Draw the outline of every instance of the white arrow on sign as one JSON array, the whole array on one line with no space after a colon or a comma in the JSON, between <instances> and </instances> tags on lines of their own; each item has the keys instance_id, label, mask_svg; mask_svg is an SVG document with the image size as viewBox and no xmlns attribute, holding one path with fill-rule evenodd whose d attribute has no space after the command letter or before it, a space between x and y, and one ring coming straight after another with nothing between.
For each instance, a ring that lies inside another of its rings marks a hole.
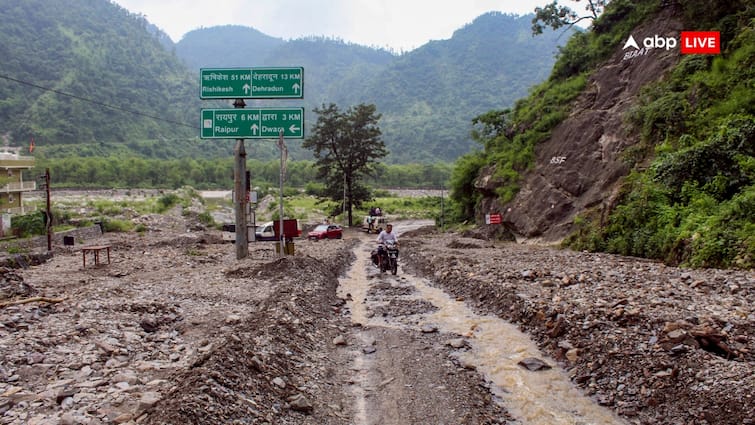
<instances>
[{"instance_id":1,"label":"white arrow on sign","mask_svg":"<svg viewBox=\"0 0 755 425\"><path fill-rule=\"evenodd\" d=\"M250 128L252 131L254 136L255 135L256 135L259 128L257 124L253 124Z\"/></svg>"},{"instance_id":2,"label":"white arrow on sign","mask_svg":"<svg viewBox=\"0 0 755 425\"><path fill-rule=\"evenodd\" d=\"M299 131L297 130L300 130L300 128L295 126L295 124L292 124L289 128L289 129L291 133L295 133Z\"/></svg>"},{"instance_id":3,"label":"white arrow on sign","mask_svg":"<svg viewBox=\"0 0 755 425\"><path fill-rule=\"evenodd\" d=\"M300 85L298 83L294 83L294 85L292 87L295 93L298 93L300 89Z\"/></svg>"},{"instance_id":4,"label":"white arrow on sign","mask_svg":"<svg viewBox=\"0 0 755 425\"><path fill-rule=\"evenodd\" d=\"M251 89L251 86L249 84L245 84L242 88L244 90L245 94L248 94Z\"/></svg>"}]
</instances>

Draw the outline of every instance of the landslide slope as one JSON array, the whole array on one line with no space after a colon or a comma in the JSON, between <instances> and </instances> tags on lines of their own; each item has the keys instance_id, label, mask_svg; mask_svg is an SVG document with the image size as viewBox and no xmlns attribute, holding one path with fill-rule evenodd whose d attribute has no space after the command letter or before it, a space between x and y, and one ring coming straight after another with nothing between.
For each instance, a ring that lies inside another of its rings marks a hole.
<instances>
[{"instance_id":1,"label":"landslide slope","mask_svg":"<svg viewBox=\"0 0 755 425\"><path fill-rule=\"evenodd\" d=\"M752 141L755 136L752 56L755 51L755 7L743 2L706 2L612 1L588 32L575 35L563 49L548 81L536 87L511 110L493 111L475 118L475 137L485 149L460 159L452 183L462 216L473 211L479 224L486 213L502 212L504 228L520 238L555 242L564 240L574 248L646 257L692 266L752 268L755 255L755 241L752 237L755 220L755 150ZM680 54L681 31L719 31L721 55ZM629 45L630 37L638 43L638 48Z\"/></svg>"},{"instance_id":2,"label":"landslide slope","mask_svg":"<svg viewBox=\"0 0 755 425\"><path fill-rule=\"evenodd\" d=\"M582 92L573 103L566 119L552 130L551 136L535 147L534 167L523 174L523 183L515 198L506 205L507 220L516 232L526 237L542 236L551 240L565 236L570 229L574 216L588 208L598 205L605 207L614 200L617 184L630 170L623 156L626 149L639 143L639 135L626 126L626 115L636 102L643 87L661 78L679 62L679 51L660 49L639 50L633 55L633 48L623 49L619 44L609 59L589 76ZM653 19L647 21L632 31L632 35L639 40L659 34L678 34L684 27L670 9L665 9ZM482 210L495 208L496 198L486 198Z\"/></svg>"}]
</instances>

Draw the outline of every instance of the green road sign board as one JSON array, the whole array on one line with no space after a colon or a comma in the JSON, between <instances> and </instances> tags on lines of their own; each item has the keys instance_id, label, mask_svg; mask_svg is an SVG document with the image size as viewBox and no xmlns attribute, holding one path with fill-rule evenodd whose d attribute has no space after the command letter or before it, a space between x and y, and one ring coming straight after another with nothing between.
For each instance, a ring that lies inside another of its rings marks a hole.
<instances>
[{"instance_id":1,"label":"green road sign board","mask_svg":"<svg viewBox=\"0 0 755 425\"><path fill-rule=\"evenodd\" d=\"M238 108L234 109L202 109L201 114L201 139L249 139L278 138L282 130L284 138L304 138L304 108Z\"/></svg>"},{"instance_id":2,"label":"green road sign board","mask_svg":"<svg viewBox=\"0 0 755 425\"><path fill-rule=\"evenodd\" d=\"M220 69L200 69L200 99L229 99L233 98L262 99L289 98L303 98L303 67L291 67L289 68L242 68Z\"/></svg>"}]
</instances>

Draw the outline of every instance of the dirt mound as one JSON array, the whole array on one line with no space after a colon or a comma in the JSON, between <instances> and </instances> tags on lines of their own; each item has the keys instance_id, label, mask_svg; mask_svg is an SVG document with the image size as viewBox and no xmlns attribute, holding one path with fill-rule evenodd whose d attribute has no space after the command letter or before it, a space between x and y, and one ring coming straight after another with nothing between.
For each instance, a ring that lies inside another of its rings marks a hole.
<instances>
[{"instance_id":1,"label":"dirt mound","mask_svg":"<svg viewBox=\"0 0 755 425\"><path fill-rule=\"evenodd\" d=\"M7 256L3 258L0 258L0 268L18 269L21 268L25 269L29 267L39 265L49 260L53 256L52 252L46 252L42 253L16 254Z\"/></svg>"},{"instance_id":2,"label":"dirt mound","mask_svg":"<svg viewBox=\"0 0 755 425\"><path fill-rule=\"evenodd\" d=\"M403 238L404 237L414 237L427 235L431 234L438 233L438 229L434 226L425 226L417 229L408 231L401 234Z\"/></svg>"},{"instance_id":3,"label":"dirt mound","mask_svg":"<svg viewBox=\"0 0 755 425\"><path fill-rule=\"evenodd\" d=\"M482 248L482 246L478 244L474 243L467 243L457 240L452 240L447 246L448 248L455 249L477 249Z\"/></svg>"},{"instance_id":4,"label":"dirt mound","mask_svg":"<svg viewBox=\"0 0 755 425\"><path fill-rule=\"evenodd\" d=\"M217 235L211 236L200 233L190 233L177 236L169 236L153 242L149 246L158 247L162 247L169 246L173 247L178 246L189 246L205 244L223 243L222 238Z\"/></svg>"},{"instance_id":5,"label":"dirt mound","mask_svg":"<svg viewBox=\"0 0 755 425\"><path fill-rule=\"evenodd\" d=\"M338 269L333 269L330 265L322 263L320 260L307 256L288 256L265 263L249 267L241 267L225 272L226 277L233 278L244 278L261 277L273 279L286 277L300 273L304 276L317 276L334 277L338 274Z\"/></svg>"},{"instance_id":6,"label":"dirt mound","mask_svg":"<svg viewBox=\"0 0 755 425\"><path fill-rule=\"evenodd\" d=\"M348 423L332 413L339 401L328 400L329 394L325 387L340 385L335 380L335 365L322 358L328 344L346 323L335 306L343 303L335 297L336 277L347 265L350 256L345 250L331 261L324 262L308 256L289 256L249 268L240 268L226 272L226 276L241 279L259 275L279 280L275 292L246 319L234 325L229 332L217 336L210 351L174 379L177 383L156 408L148 412L146 424L262 423L277 424L301 424L306 423L333 424Z\"/></svg>"},{"instance_id":7,"label":"dirt mound","mask_svg":"<svg viewBox=\"0 0 755 425\"><path fill-rule=\"evenodd\" d=\"M7 268L0 268L0 300L7 300L19 297L28 297L34 295L37 291L30 285L25 282L23 278L12 270Z\"/></svg>"}]
</instances>

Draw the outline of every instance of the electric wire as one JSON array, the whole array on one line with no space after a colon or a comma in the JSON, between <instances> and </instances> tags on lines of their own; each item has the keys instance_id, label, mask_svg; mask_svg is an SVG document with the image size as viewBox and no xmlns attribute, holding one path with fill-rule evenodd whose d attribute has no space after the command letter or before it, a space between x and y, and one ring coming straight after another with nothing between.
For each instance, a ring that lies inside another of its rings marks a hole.
<instances>
[{"instance_id":1,"label":"electric wire","mask_svg":"<svg viewBox=\"0 0 755 425\"><path fill-rule=\"evenodd\" d=\"M59 90L46 87L0 74L0 78L20 84L51 92L63 96L69 97L96 105L136 115L141 116L168 123L195 129L200 129L200 127L159 117L138 111L106 103L76 95L64 92Z\"/></svg>"}]
</instances>

